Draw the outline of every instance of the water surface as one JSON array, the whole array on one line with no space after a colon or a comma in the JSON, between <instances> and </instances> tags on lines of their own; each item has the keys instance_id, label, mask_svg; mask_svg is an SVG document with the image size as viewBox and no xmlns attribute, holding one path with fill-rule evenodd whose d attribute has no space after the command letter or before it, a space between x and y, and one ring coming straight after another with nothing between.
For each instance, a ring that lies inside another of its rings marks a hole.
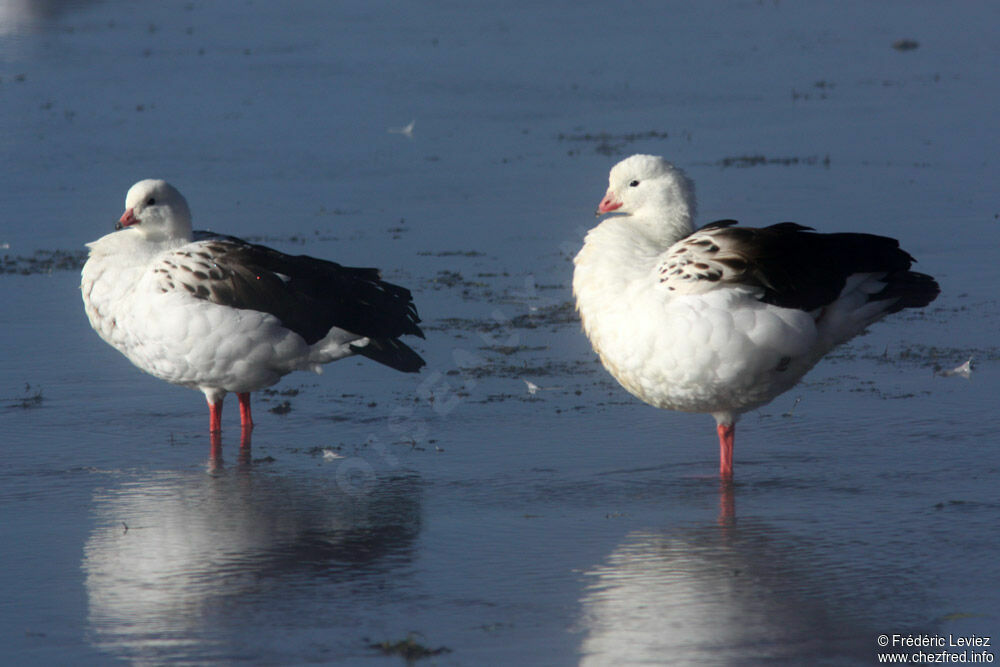
<instances>
[{"instance_id":1,"label":"water surface","mask_svg":"<svg viewBox=\"0 0 1000 667\"><path fill-rule=\"evenodd\" d=\"M0 525L3 533L0 616L4 658L16 664L305 663L401 664L372 645L399 642L433 652L423 664L872 664L879 633L999 634L1000 460L993 425L998 388L997 133L1000 10L990 3L597 3L296 3L158 3L80 2L5 3L0 8L0 142L3 148L0 309ZM896 236L944 288L931 308L890 318L836 352L795 389L740 422L734 489L719 489L711 419L654 410L629 397L597 364L572 312L570 265L614 163L634 151L667 155L696 179L702 222L731 217L752 225L792 220L826 231L867 231ZM297 373L254 399L258 425L242 453L234 404L224 413L223 464L211 464L203 397L144 376L90 331L79 299L78 253L119 217L128 185L146 176L168 178L187 195L198 226L353 265L383 267L387 278L413 288L428 337L417 345L429 366L408 377L360 360L340 361L320 376ZM971 358L972 378L934 374Z\"/></svg>"}]
</instances>

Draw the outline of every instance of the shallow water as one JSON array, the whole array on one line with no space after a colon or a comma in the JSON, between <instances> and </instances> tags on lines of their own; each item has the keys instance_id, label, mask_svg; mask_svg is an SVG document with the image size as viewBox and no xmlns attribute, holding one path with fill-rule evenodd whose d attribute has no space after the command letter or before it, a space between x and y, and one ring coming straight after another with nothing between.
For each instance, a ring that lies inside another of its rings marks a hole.
<instances>
[{"instance_id":1,"label":"shallow water","mask_svg":"<svg viewBox=\"0 0 1000 667\"><path fill-rule=\"evenodd\" d=\"M435 652L420 664L872 664L879 634L998 635L1000 602L1000 459L993 425L998 387L997 139L999 10L991 3L816 3L614 4L590 2L494 4L297 3L292 17L284 5L212 3L51 2L0 3L1 202L0 421L1 653L10 664L323 663L401 664L372 645L402 641ZM792 391L740 421L734 489L719 489L712 419L652 410L626 395L597 364L571 310L570 265L614 162L633 152L661 153L687 169L698 185L702 222L729 216L754 225L790 219L826 230L864 230L896 236L942 284L942 296L924 312L894 316L833 354ZM78 252L117 220L128 185L148 176L169 178L188 196L197 225L349 264L382 266L387 278L413 288L428 337L416 345L429 364L419 376L405 376L355 359L331 365L322 376L296 374L256 397L252 447L241 451L234 404L224 413L223 464L211 465L203 398L141 374L90 331L79 299ZM972 378L934 374L974 357ZM892 48L903 37L918 41L916 50Z\"/></svg>"}]
</instances>

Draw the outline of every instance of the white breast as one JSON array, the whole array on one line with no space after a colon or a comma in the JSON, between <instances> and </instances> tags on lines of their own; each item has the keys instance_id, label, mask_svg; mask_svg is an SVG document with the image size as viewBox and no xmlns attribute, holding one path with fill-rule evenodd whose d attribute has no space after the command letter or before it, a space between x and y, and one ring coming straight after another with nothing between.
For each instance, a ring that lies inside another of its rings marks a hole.
<instances>
[{"instance_id":1,"label":"white breast","mask_svg":"<svg viewBox=\"0 0 1000 667\"><path fill-rule=\"evenodd\" d=\"M817 346L819 338L815 321L811 313L768 305L758 300L752 287L721 287L694 294L674 294L660 281L657 246L651 242L645 248L640 235L617 224L589 236L575 261L574 290L584 329L605 367L626 389L644 401L658 407L691 412L740 412L759 406L793 385L820 357Z\"/></svg>"},{"instance_id":2,"label":"white breast","mask_svg":"<svg viewBox=\"0 0 1000 667\"><path fill-rule=\"evenodd\" d=\"M87 314L92 325L102 338L120 351L139 368L168 382L194 388L211 387L237 392L252 391L275 383L283 375L295 369L319 370L318 363L337 356L337 350L327 350L322 359L313 359L322 344L313 349L298 335L286 328L273 315L253 310L237 309L196 298L181 290L163 291L159 286L160 276L151 270L163 253L173 251L176 247L156 248L159 252L122 252L121 239L130 235L116 234L91 244L92 253L83 270L81 288ZM331 346L342 350L341 357L349 353L346 342Z\"/></svg>"}]
</instances>

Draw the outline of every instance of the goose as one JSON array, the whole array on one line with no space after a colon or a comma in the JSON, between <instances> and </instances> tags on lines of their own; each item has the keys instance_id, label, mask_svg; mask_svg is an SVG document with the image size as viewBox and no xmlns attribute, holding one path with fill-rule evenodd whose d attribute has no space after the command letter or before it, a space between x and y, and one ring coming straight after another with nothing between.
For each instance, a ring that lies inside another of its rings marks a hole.
<instances>
[{"instance_id":1,"label":"goose","mask_svg":"<svg viewBox=\"0 0 1000 667\"><path fill-rule=\"evenodd\" d=\"M409 289L381 280L378 269L349 267L304 255L293 256L234 237L193 230L189 204L177 189L163 180L147 179L136 183L127 192L124 211L113 232L87 245L90 253L82 271L81 291L89 323L102 338L142 370L167 382L203 391L209 406L209 432L220 432L223 399L230 391L238 396L242 429L253 428L249 393L276 384L284 375L300 369L321 373L322 365L358 354L402 372L417 372L426 362L399 338L405 335L424 337Z\"/></svg>"},{"instance_id":2,"label":"goose","mask_svg":"<svg viewBox=\"0 0 1000 667\"><path fill-rule=\"evenodd\" d=\"M902 309L926 307L941 291L933 277L909 269L915 260L892 238L864 233L820 233L791 221L760 228L738 226L734 220L721 220L693 229L696 206L693 183L684 172L660 156L638 154L624 159L610 170L608 190L598 205L597 216L607 216L588 233L574 261L573 291L584 331L606 370L631 394L655 407L678 411L710 414L715 418L720 448L720 477L732 480L735 424L741 414L763 406L795 385L828 351L862 333L871 324Z\"/></svg>"}]
</instances>

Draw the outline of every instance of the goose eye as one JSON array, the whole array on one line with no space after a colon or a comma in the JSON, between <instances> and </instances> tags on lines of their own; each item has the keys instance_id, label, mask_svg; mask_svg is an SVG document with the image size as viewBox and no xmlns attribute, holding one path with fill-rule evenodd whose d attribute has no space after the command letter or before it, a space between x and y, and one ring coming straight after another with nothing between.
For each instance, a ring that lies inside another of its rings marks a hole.
<instances>
[{"instance_id":1,"label":"goose eye","mask_svg":"<svg viewBox=\"0 0 1000 667\"><path fill-rule=\"evenodd\" d=\"M151 197L146 200L146 205L155 205L156 201L154 197Z\"/></svg>"},{"instance_id":2,"label":"goose eye","mask_svg":"<svg viewBox=\"0 0 1000 667\"><path fill-rule=\"evenodd\" d=\"M636 187L639 185L639 181L637 180L632 180L629 184L630 187Z\"/></svg>"}]
</instances>

